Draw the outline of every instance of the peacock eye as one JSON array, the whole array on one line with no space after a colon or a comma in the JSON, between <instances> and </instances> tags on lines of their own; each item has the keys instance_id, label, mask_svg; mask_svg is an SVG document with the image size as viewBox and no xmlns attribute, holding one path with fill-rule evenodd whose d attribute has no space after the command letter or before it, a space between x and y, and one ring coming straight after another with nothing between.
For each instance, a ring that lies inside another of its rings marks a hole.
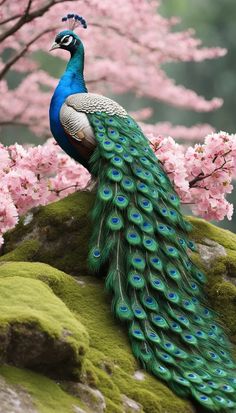
<instances>
[{"instance_id":1,"label":"peacock eye","mask_svg":"<svg viewBox=\"0 0 236 413\"><path fill-rule=\"evenodd\" d=\"M62 45L67 46L70 44L71 44L74 39L73 36L66 36L62 38L60 42L60 44L64 44Z\"/></svg>"}]
</instances>

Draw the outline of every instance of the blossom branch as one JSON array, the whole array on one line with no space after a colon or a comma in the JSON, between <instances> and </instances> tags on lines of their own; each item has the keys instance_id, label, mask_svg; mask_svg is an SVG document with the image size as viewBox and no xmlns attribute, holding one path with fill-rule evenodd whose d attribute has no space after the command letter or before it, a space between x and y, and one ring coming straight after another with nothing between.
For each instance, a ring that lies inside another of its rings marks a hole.
<instances>
[{"instance_id":1,"label":"blossom branch","mask_svg":"<svg viewBox=\"0 0 236 413\"><path fill-rule=\"evenodd\" d=\"M16 32L24 25L30 22L36 18L41 16L45 14L50 8L56 4L57 4L69 1L70 0L51 0L46 4L40 8L30 13L29 12L31 6L32 0L29 0L29 1L24 14L19 14L12 17L11 20L18 18L20 18L19 19L12 27L8 29L0 35L0 43L8 37L12 35ZM6 20L3 22L6 23Z\"/></svg>"},{"instance_id":2,"label":"blossom branch","mask_svg":"<svg viewBox=\"0 0 236 413\"><path fill-rule=\"evenodd\" d=\"M230 160L226 160L225 157L227 154L231 152L232 151L227 151L229 152L223 155L224 162L218 167L213 171L210 173L205 175L203 172L201 172L193 179L189 182L189 184L190 188L197 187L195 184L205 179L210 177L216 172L220 170L224 171L225 168L224 167L226 163L232 161ZM212 162L214 163L214 159Z\"/></svg>"},{"instance_id":3,"label":"blossom branch","mask_svg":"<svg viewBox=\"0 0 236 413\"><path fill-rule=\"evenodd\" d=\"M103 81L107 81L108 80L107 76L101 76L100 78L94 79L89 79L85 82L88 84L90 84L99 83Z\"/></svg>"},{"instance_id":4,"label":"blossom branch","mask_svg":"<svg viewBox=\"0 0 236 413\"><path fill-rule=\"evenodd\" d=\"M29 41L21 50L10 59L9 59L0 72L0 80L4 77L9 70L20 58L24 56L29 49L29 47L45 34L50 32L54 30L56 28L52 28L44 30L42 32L38 34Z\"/></svg>"},{"instance_id":5,"label":"blossom branch","mask_svg":"<svg viewBox=\"0 0 236 413\"><path fill-rule=\"evenodd\" d=\"M79 185L77 182L76 184L67 186L67 187L59 189L55 190L57 189L50 189L50 191L55 193L58 197L60 194L60 193L69 189L75 189L75 191L78 187Z\"/></svg>"},{"instance_id":6,"label":"blossom branch","mask_svg":"<svg viewBox=\"0 0 236 413\"><path fill-rule=\"evenodd\" d=\"M16 14L7 18L4 20L0 21L0 25L3 25L18 18L21 18L22 17L22 13L17 13L19 14ZM30 9L32 2L32 0L29 0L25 10L23 14L27 16ZM3 0L0 5L1 5L7 0Z\"/></svg>"}]
</instances>

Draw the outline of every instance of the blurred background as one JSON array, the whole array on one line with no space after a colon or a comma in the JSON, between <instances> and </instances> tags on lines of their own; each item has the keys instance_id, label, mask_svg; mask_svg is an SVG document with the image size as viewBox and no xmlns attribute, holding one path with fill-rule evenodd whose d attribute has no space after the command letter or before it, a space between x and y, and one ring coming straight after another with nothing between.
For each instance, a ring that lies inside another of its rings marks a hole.
<instances>
[{"instance_id":1,"label":"blurred background","mask_svg":"<svg viewBox=\"0 0 236 413\"><path fill-rule=\"evenodd\" d=\"M174 64L166 66L166 70L170 76L175 78L177 82L182 82L188 87L193 87L198 93L210 98L213 96L218 96L224 98L224 106L220 109L214 112L208 113L194 113L190 111L182 111L175 109L172 110L159 104L155 105L156 111L156 115L171 117L173 122L182 123L188 125L199 122L204 122L212 124L218 130L225 130L234 134L236 129L235 106L235 74L236 52L236 36L235 21L236 5L234 0L216 0L212 1L208 0L165 0L161 8L161 13L165 16L169 16L174 15L181 16L182 21L179 26L182 30L191 27L195 29L198 38L203 41L204 46L220 46L228 49L228 53L225 57L211 61L207 61L195 64L191 63Z\"/></svg>"},{"instance_id":2,"label":"blurred background","mask_svg":"<svg viewBox=\"0 0 236 413\"><path fill-rule=\"evenodd\" d=\"M215 96L223 98L225 103L222 108L214 112L206 113L200 113L174 108L158 102L147 99L138 99L130 94L121 96L116 99L129 110L133 111L143 107L149 106L153 108L153 115L149 122L170 121L174 124L182 124L188 126L198 123L210 123L217 131L224 130L230 133L235 133L236 129L235 104L235 80L234 69L236 61L236 41L235 18L236 7L235 0L164 0L160 10L161 14L166 17L177 16L181 17L181 22L176 29L187 29L191 27L195 30L198 38L202 40L204 46L220 46L228 49L228 53L225 57L214 60L209 60L199 63L173 63L165 65L165 69L169 76L187 87L192 89L210 99ZM64 62L60 59L39 53L35 53L35 57L42 67L54 76L59 77L64 69ZM25 128L21 127L17 132L17 139L19 143L34 143L38 140ZM9 145L13 143L12 138L16 135L10 126L4 130L2 143ZM232 221L224 220L216 225L236 231L236 212ZM19 73L12 72L9 76L9 84L14 88L20 80ZM232 203L236 204L236 184L235 191L228 197Z\"/></svg>"},{"instance_id":3,"label":"blurred background","mask_svg":"<svg viewBox=\"0 0 236 413\"><path fill-rule=\"evenodd\" d=\"M186 87L191 87L199 93L208 98L215 96L223 98L224 102L224 106L215 112L205 113L196 113L189 111L183 111L175 108L171 108L155 102L155 116L158 116L160 120L165 119L171 119L173 123L176 123L188 125L200 122L208 123L214 126L217 131L224 130L230 133L235 133L236 129L235 102L235 76L236 54L236 34L235 23L236 5L234 0L216 0L212 1L208 0L165 0L161 8L161 13L165 16L176 15L181 17L182 23L178 26L184 29L190 27L194 28L198 37L202 40L205 46L220 46L228 49L228 54L223 58L211 61L207 61L196 64L192 63L186 63L174 64L166 66L166 70L171 77L175 78L177 82L182 82ZM231 221L226 220L216 223L218 225L236 232L236 210ZM236 206L236 182L234 182L235 188L233 193L227 198Z\"/></svg>"}]
</instances>

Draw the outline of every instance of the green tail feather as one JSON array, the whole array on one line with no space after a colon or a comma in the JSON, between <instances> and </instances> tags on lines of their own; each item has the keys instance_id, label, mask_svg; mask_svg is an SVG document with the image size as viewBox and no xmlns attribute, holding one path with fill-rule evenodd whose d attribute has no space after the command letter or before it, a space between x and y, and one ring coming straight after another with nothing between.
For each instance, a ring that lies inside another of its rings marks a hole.
<instances>
[{"instance_id":1,"label":"green tail feather","mask_svg":"<svg viewBox=\"0 0 236 413\"><path fill-rule=\"evenodd\" d=\"M216 315L207 307L202 289L207 277L192 262L188 253L196 250L196 246L187 236L192 227L184 218L179 210L180 201L169 180L151 149L147 140L135 122L129 117L108 116L104 113L88 114L88 118L94 130L97 146L91 159L91 171L98 179L98 189L92 217L94 223L89 256L90 269L98 270L102 264L108 263L108 273L105 286L113 293L113 310L116 316L127 323L133 352L147 370L168 383L173 390L182 397L192 397L208 410L216 411L236 408L236 382L235 365L230 354L230 345L219 324L215 322Z\"/></svg>"}]
</instances>

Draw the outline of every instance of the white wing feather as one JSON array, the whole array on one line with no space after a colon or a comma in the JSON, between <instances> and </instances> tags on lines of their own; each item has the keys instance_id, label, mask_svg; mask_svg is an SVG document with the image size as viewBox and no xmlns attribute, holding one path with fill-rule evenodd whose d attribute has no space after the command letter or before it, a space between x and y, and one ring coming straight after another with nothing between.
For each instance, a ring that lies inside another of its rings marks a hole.
<instances>
[{"instance_id":1,"label":"white wing feather","mask_svg":"<svg viewBox=\"0 0 236 413\"><path fill-rule=\"evenodd\" d=\"M104 112L110 115L117 115L121 117L126 117L127 113L123 107L122 107L116 102L108 98L101 95L90 93L79 93L77 94L70 95L62 106L60 113L60 120L66 132L72 137L78 141L84 140L85 144L87 142L91 144L95 147L96 143L93 131L87 118L86 113Z\"/></svg>"}]
</instances>

